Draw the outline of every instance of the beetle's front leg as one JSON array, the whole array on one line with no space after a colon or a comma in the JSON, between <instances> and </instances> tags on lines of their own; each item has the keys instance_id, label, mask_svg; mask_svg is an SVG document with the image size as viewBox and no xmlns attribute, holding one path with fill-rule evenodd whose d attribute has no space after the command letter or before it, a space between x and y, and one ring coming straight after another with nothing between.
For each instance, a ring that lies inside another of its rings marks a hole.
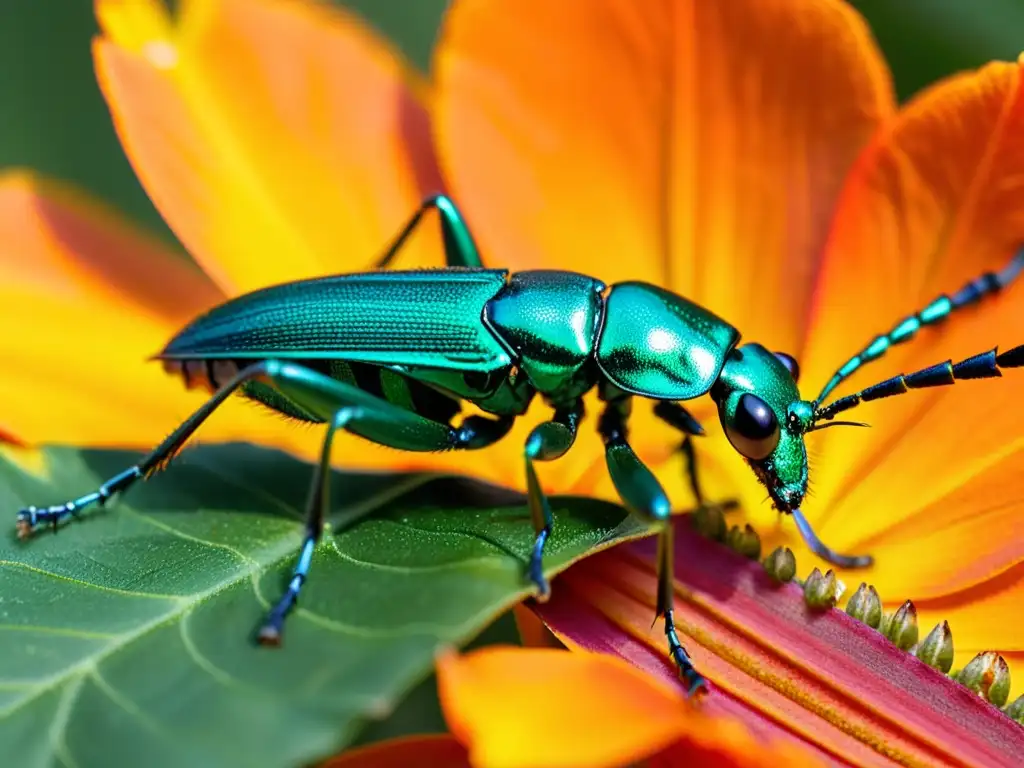
<instances>
[{"instance_id":1,"label":"beetle's front leg","mask_svg":"<svg viewBox=\"0 0 1024 768\"><path fill-rule=\"evenodd\" d=\"M670 503L660 483L634 452L627 439L627 423L630 410L629 396L617 396L609 400L599 424L599 429L606 446L606 460L612 481L627 507L645 519L660 523L657 564L658 586L656 616L663 616L669 652L691 695L702 689L706 690L706 681L696 670L677 633L674 621L673 556L673 534Z\"/></svg>"},{"instance_id":2,"label":"beetle's front leg","mask_svg":"<svg viewBox=\"0 0 1024 768\"><path fill-rule=\"evenodd\" d=\"M708 502L702 490L699 478L697 457L692 437L704 436L705 432L702 426L687 410L677 403L666 401L659 401L653 410L657 417L683 434L681 449L686 461L686 469L691 489L697 503L697 509L716 509L726 512L739 507L737 499L728 499L718 503Z\"/></svg>"},{"instance_id":3,"label":"beetle's front leg","mask_svg":"<svg viewBox=\"0 0 1024 768\"><path fill-rule=\"evenodd\" d=\"M583 414L582 400L577 400L571 407L557 410L552 420L540 424L531 431L524 448L529 507L536 535L529 566L529 576L538 589L537 599L543 602L550 596L550 589L543 572L543 551L552 528L552 515L548 501L538 481L534 467L534 461L550 461L562 456L572 447L577 435L578 426Z\"/></svg>"}]
</instances>

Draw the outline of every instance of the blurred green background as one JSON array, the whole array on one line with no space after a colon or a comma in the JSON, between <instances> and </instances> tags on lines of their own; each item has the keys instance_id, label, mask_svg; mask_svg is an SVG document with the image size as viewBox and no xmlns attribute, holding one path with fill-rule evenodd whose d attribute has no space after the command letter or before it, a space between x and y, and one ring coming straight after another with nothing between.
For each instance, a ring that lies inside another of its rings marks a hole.
<instances>
[{"instance_id":1,"label":"blurred green background","mask_svg":"<svg viewBox=\"0 0 1024 768\"><path fill-rule=\"evenodd\" d=\"M117 142L93 74L89 43L96 30L91 0L0 0L0 167L23 166L78 184L169 239L173 239L137 182ZM853 4L866 16L894 72L898 92L903 100L941 76L995 59L1013 60L1024 48L1024 0L853 0ZM418 67L428 69L431 49L447 0L335 0L352 9L395 42Z\"/></svg>"},{"instance_id":2,"label":"blurred green background","mask_svg":"<svg viewBox=\"0 0 1024 768\"><path fill-rule=\"evenodd\" d=\"M23 166L76 184L173 242L173 238L144 194L119 146L94 77L89 43L97 31L90 0L0 0L0 167ZM939 77L995 59L1013 60L1024 47L1024 0L850 0L867 18L893 70L899 97L904 100ZM357 12L379 31L393 40L416 66L427 71L436 31L448 0L334 0ZM361 739L365 742L401 732L443 730L433 680L426 681L388 721L371 726ZM506 616L476 642L516 642L513 621Z\"/></svg>"}]
</instances>

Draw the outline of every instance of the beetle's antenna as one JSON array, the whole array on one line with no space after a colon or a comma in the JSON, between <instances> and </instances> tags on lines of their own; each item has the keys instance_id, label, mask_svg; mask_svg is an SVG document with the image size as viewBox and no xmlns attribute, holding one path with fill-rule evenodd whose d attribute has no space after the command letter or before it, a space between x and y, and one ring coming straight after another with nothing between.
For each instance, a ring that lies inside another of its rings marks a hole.
<instances>
[{"instance_id":1,"label":"beetle's antenna","mask_svg":"<svg viewBox=\"0 0 1024 768\"><path fill-rule=\"evenodd\" d=\"M837 426L869 427L870 425L864 422L846 421L841 420L839 421L829 421L823 424L819 424L811 427L811 428L804 430L804 434L811 432L818 431L827 428Z\"/></svg>"},{"instance_id":2,"label":"beetle's antenna","mask_svg":"<svg viewBox=\"0 0 1024 768\"><path fill-rule=\"evenodd\" d=\"M812 551L823 559L837 566L847 568L861 568L869 566L873 563L873 558L868 555L862 555L854 556L839 554L823 543L813 530L811 526L798 507L788 510L793 516L802 537Z\"/></svg>"},{"instance_id":3,"label":"beetle's antenna","mask_svg":"<svg viewBox=\"0 0 1024 768\"><path fill-rule=\"evenodd\" d=\"M1010 262L999 272L987 272L965 284L962 288L951 296L943 294L934 299L923 309L902 319L886 334L877 336L859 352L847 361L831 378L814 401L822 405L830 393L842 382L866 363L882 357L891 346L905 342L914 337L921 327L938 323L946 318L954 311L973 304L1009 285L1024 271L1024 248L1022 248Z\"/></svg>"},{"instance_id":4,"label":"beetle's antenna","mask_svg":"<svg viewBox=\"0 0 1024 768\"><path fill-rule=\"evenodd\" d=\"M824 407L816 408L813 420L830 420L837 414L850 409L863 402L903 394L912 389L951 385L960 380L998 377L1002 375L1000 369L1024 366L1024 344L999 354L996 348L955 363L950 360L905 375L900 374L853 394L845 396Z\"/></svg>"}]
</instances>

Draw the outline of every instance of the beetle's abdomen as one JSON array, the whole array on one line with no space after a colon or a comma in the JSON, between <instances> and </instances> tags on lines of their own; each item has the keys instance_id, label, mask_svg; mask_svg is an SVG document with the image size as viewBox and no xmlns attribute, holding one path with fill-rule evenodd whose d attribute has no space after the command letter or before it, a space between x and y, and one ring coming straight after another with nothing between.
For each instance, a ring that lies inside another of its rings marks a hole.
<instances>
[{"instance_id":1,"label":"beetle's abdomen","mask_svg":"<svg viewBox=\"0 0 1024 768\"><path fill-rule=\"evenodd\" d=\"M485 322L504 343L520 368L538 391L556 401L571 401L593 385L593 350L602 312L604 283L587 276L564 271L528 271L512 275L506 286L486 305Z\"/></svg>"},{"instance_id":2,"label":"beetle's abdomen","mask_svg":"<svg viewBox=\"0 0 1024 768\"><path fill-rule=\"evenodd\" d=\"M323 359L295 360L302 366L365 391L390 403L433 420L447 423L462 409L457 399L447 396L426 384L388 369L368 364ZM239 371L259 361L253 360L196 360L164 360L164 370L170 374L181 377L189 389L202 388L212 394L232 380ZM321 422L320 418L275 389L256 381L244 383L241 389L242 394L287 416L304 421Z\"/></svg>"},{"instance_id":3,"label":"beetle's abdomen","mask_svg":"<svg viewBox=\"0 0 1024 768\"><path fill-rule=\"evenodd\" d=\"M212 393L229 381L239 372L239 361L229 360L215 360L197 359L191 360L169 359L163 361L163 367L165 372L173 376L180 376L188 390L200 388Z\"/></svg>"}]
</instances>

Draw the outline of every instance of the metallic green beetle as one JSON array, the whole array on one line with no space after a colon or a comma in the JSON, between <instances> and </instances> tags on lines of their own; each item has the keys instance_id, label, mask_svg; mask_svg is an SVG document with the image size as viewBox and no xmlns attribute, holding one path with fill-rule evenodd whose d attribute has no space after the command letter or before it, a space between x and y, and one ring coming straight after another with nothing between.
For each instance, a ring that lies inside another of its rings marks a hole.
<instances>
[{"instance_id":1,"label":"metallic green beetle","mask_svg":"<svg viewBox=\"0 0 1024 768\"><path fill-rule=\"evenodd\" d=\"M598 423L613 484L630 510L660 525L658 614L663 616L670 653L691 692L704 684L678 638L673 622L670 503L658 482L629 446L627 426L632 396L656 400L655 414L680 431L692 489L703 506L692 440L704 430L680 403L710 393L730 443L749 463L779 510L793 515L807 544L824 558L846 567L867 566L871 558L838 555L819 541L799 509L809 482L804 434L843 422L828 421L859 402L962 379L999 376L999 369L1024 365L1024 345L999 355L993 350L954 365L948 362L892 379L824 406L825 397L860 366L952 312L1012 282L1024 267L1024 250L1002 272L983 275L952 296L942 296L876 339L841 368L814 402L800 399L797 361L753 343L738 347L739 331L713 313L657 286L632 281L608 286L589 276L561 271L509 272L484 268L464 219L447 196L428 198L376 264L385 268L429 209L439 210L448 268L417 271L379 271L294 282L243 295L209 311L180 332L158 356L167 370L211 389L212 397L140 463L113 477L95 491L61 505L21 510L17 518L20 535L27 536L38 526L53 525L94 503L99 505L164 465L222 402L236 391L295 419L329 425L309 495L306 536L287 591L270 612L257 637L265 644L279 644L283 625L307 577L328 504L329 455L334 434L342 428L380 444L411 451L478 449L502 439L538 393L554 409L553 417L532 430L523 448L529 505L536 535L528 572L542 600L549 594L541 557L553 523L549 506L535 475L534 462L558 459L573 445L583 413L582 396L596 386L604 407ZM491 415L468 415L454 423L465 400Z\"/></svg>"}]
</instances>

